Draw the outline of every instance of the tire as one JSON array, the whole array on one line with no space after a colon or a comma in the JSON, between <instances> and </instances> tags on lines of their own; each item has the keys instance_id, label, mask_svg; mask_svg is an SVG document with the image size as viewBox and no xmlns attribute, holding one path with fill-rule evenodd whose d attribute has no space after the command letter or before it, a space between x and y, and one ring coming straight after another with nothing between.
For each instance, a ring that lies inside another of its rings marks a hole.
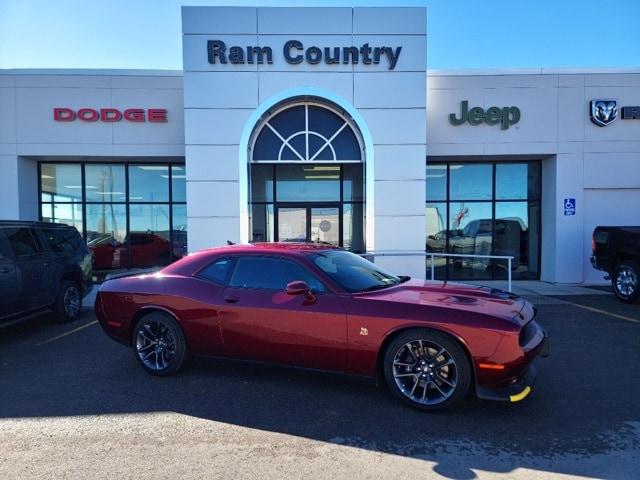
<instances>
[{"instance_id":1,"label":"tire","mask_svg":"<svg viewBox=\"0 0 640 480\"><path fill-rule=\"evenodd\" d=\"M168 314L160 312L154 312L142 317L136 324L133 331L132 340L133 351L135 356L147 373L158 376L169 376L177 373L183 366L187 357L187 347L185 337L179 324Z\"/></svg>"},{"instance_id":2,"label":"tire","mask_svg":"<svg viewBox=\"0 0 640 480\"><path fill-rule=\"evenodd\" d=\"M80 315L82 308L82 295L77 282L67 280L62 283L58 296L54 305L54 313L53 317L55 322L60 323L68 322L76 320Z\"/></svg>"},{"instance_id":3,"label":"tire","mask_svg":"<svg viewBox=\"0 0 640 480\"><path fill-rule=\"evenodd\" d=\"M467 395L471 384L471 368L469 360L461 345L447 334L427 329L411 329L401 333L393 339L386 349L383 360L384 377L389 388L397 397L414 408L429 411L441 410L455 405Z\"/></svg>"},{"instance_id":4,"label":"tire","mask_svg":"<svg viewBox=\"0 0 640 480\"><path fill-rule=\"evenodd\" d=\"M640 275L637 263L632 261L624 261L616 266L614 275L612 277L612 287L615 294L620 300L627 303L631 303L637 300L640 295Z\"/></svg>"}]
</instances>

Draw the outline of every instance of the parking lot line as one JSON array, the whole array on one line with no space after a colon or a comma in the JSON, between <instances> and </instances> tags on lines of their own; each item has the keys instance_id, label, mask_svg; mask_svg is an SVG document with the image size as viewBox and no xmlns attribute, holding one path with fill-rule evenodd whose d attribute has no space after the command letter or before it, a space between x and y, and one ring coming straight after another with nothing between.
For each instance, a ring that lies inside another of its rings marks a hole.
<instances>
[{"instance_id":1,"label":"parking lot line","mask_svg":"<svg viewBox=\"0 0 640 480\"><path fill-rule=\"evenodd\" d=\"M41 346L47 344L65 337L82 330L91 326L99 322L95 320L88 323L78 327L74 329L64 333L48 339L42 342L35 344L35 346Z\"/></svg>"},{"instance_id":2,"label":"parking lot line","mask_svg":"<svg viewBox=\"0 0 640 480\"><path fill-rule=\"evenodd\" d=\"M574 306L594 312L599 313L630 322L635 323L640 323L640 320L610 312L600 309L575 303L566 301L566 303L570 304Z\"/></svg>"}]
</instances>

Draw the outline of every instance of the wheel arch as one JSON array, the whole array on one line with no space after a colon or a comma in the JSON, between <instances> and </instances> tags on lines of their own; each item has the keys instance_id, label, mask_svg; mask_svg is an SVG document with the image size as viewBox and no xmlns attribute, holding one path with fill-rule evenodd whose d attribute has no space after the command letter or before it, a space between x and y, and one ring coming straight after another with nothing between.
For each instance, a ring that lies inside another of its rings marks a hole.
<instances>
[{"instance_id":1,"label":"wheel arch","mask_svg":"<svg viewBox=\"0 0 640 480\"><path fill-rule=\"evenodd\" d=\"M477 383L477 379L475 365L471 354L467 344L458 336L448 330L431 326L419 325L407 325L399 327L388 332L383 339L377 354L376 365L376 373L379 380L384 378L383 366L385 353L390 343L399 335L411 330L428 330L445 335L455 342L460 345L468 361L472 377L471 386L474 390Z\"/></svg>"},{"instance_id":2,"label":"wheel arch","mask_svg":"<svg viewBox=\"0 0 640 480\"><path fill-rule=\"evenodd\" d=\"M128 343L131 345L133 341L133 335L134 329L139 320L148 315L154 313L163 313L168 315L174 319L178 325L186 339L186 336L181 322L175 313L168 308L157 305L145 305L137 310L132 318L129 326Z\"/></svg>"},{"instance_id":3,"label":"wheel arch","mask_svg":"<svg viewBox=\"0 0 640 480\"><path fill-rule=\"evenodd\" d=\"M83 285L82 279L83 279L82 273L79 267L65 267L60 275L59 280L59 285L57 294L60 294L62 283L66 281L70 281L75 283L80 290L81 294L82 294L84 290Z\"/></svg>"},{"instance_id":4,"label":"wheel arch","mask_svg":"<svg viewBox=\"0 0 640 480\"><path fill-rule=\"evenodd\" d=\"M616 256L615 261L613 266L614 274L618 267L622 264L626 263L630 263L637 268L640 261L640 256L624 251L626 252L621 252Z\"/></svg>"}]
</instances>

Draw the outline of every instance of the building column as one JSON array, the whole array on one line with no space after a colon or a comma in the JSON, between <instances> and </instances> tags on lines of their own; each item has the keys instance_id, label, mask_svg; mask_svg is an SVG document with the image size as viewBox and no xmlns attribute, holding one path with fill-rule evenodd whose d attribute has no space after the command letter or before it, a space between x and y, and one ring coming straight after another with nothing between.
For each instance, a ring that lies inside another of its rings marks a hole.
<instances>
[{"instance_id":1,"label":"building column","mask_svg":"<svg viewBox=\"0 0 640 480\"><path fill-rule=\"evenodd\" d=\"M560 144L560 153L556 156L555 169L555 195L551 197L556 201L553 207L555 214L555 244L554 248L555 274L553 278L542 278L559 283L580 283L584 282L583 273L584 254L583 243L584 194L583 184L583 144L577 143ZM564 200L568 198L574 198L576 202L575 215L564 215Z\"/></svg>"},{"instance_id":2,"label":"building column","mask_svg":"<svg viewBox=\"0 0 640 480\"><path fill-rule=\"evenodd\" d=\"M20 157L16 155L0 155L0 198L0 219L7 220L38 220L38 192L37 163L33 160Z\"/></svg>"},{"instance_id":3,"label":"building column","mask_svg":"<svg viewBox=\"0 0 640 480\"><path fill-rule=\"evenodd\" d=\"M238 146L187 145L186 150L188 237L188 250L191 252L206 248L225 245L227 241L239 242L240 238Z\"/></svg>"}]
</instances>

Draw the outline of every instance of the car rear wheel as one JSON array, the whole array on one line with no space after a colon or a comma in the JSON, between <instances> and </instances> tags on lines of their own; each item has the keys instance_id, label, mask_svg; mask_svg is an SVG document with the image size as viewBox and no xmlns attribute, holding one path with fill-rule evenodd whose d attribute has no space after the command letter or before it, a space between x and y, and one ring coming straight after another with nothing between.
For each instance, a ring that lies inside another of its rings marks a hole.
<instances>
[{"instance_id":1,"label":"car rear wheel","mask_svg":"<svg viewBox=\"0 0 640 480\"><path fill-rule=\"evenodd\" d=\"M637 264L634 262L625 262L618 265L612 278L612 285L615 295L622 301L630 303L635 301L640 296L640 277Z\"/></svg>"},{"instance_id":2,"label":"car rear wheel","mask_svg":"<svg viewBox=\"0 0 640 480\"><path fill-rule=\"evenodd\" d=\"M79 317L82 307L82 295L78 286L74 281L63 281L58 297L54 306L54 320L59 323L68 322L75 320Z\"/></svg>"},{"instance_id":3,"label":"car rear wheel","mask_svg":"<svg viewBox=\"0 0 640 480\"><path fill-rule=\"evenodd\" d=\"M153 375L166 376L174 374L180 370L184 363L187 355L187 348L185 339L181 328L175 320L166 313L155 312L144 316L136 324L133 335L133 343L135 356L147 372Z\"/></svg>"},{"instance_id":4,"label":"car rear wheel","mask_svg":"<svg viewBox=\"0 0 640 480\"><path fill-rule=\"evenodd\" d=\"M391 391L403 401L416 408L424 410L438 410L452 406L466 396L471 384L471 370L466 354L458 343L446 334L426 329L413 329L400 334L389 344L384 357L384 376Z\"/></svg>"}]
</instances>

